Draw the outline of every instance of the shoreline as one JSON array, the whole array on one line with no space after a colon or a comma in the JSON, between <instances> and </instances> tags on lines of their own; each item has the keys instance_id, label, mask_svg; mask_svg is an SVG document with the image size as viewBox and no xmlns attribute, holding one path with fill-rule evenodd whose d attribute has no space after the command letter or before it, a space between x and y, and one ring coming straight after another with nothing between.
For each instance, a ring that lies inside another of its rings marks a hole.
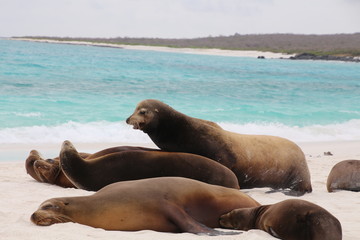
<instances>
[{"instance_id":1,"label":"shoreline","mask_svg":"<svg viewBox=\"0 0 360 240\"><path fill-rule=\"evenodd\" d=\"M47 227L40 227L33 224L29 218L42 202L50 198L72 196L83 196L92 194L93 192L77 189L65 188L37 182L25 173L25 160L30 152L34 147L46 158L56 157L60 150L61 144L7 144L0 146L1 155L7 149L5 156L0 156L0 196L2 203L0 207L0 223L3 227L0 231L2 239L12 239L16 240L25 239L43 240L56 238L60 235L68 240L87 239L95 240L104 239L117 239L140 240L144 239L171 240L189 240L210 239L210 236L200 236L188 233L175 234L171 233L164 233L146 230L133 232L115 231L107 231L73 223L57 224ZM297 144L303 149L310 170L313 192L300 197L291 197L279 192L268 193L269 188L241 189L246 193L262 204L271 204L292 198L303 199L314 203L324 208L338 218L342 225L343 239L348 240L357 239L360 234L358 226L360 215L353 212L360 207L359 192L341 191L328 193L326 189L327 177L332 167L338 162L349 159L360 159L360 140L357 141L313 142L301 142ZM115 143L79 143L73 142L78 151L84 151L93 152L116 145L136 145L148 147L155 147L151 144ZM220 240L263 239L271 240L275 238L260 230L251 230L238 235L232 235L216 236ZM20 156L17 161L9 161L8 154L14 154ZM323 152L331 152L333 156L326 156Z\"/></svg>"},{"instance_id":2,"label":"shoreline","mask_svg":"<svg viewBox=\"0 0 360 240\"><path fill-rule=\"evenodd\" d=\"M293 141L303 149L305 156L314 157L318 158L323 157L323 152L331 152L338 158L349 158L354 157L360 160L360 150L358 150L360 146L360 140L349 140L327 141ZM35 149L44 154L44 157L53 157L57 156L61 149L62 142L57 143L4 143L0 145L0 163L5 162L15 162L24 161L31 150ZM118 146L139 146L151 148L159 148L152 142L104 142L100 143L94 142L78 142L70 140L78 151L85 152L94 153L103 149Z\"/></svg>"},{"instance_id":3,"label":"shoreline","mask_svg":"<svg viewBox=\"0 0 360 240\"><path fill-rule=\"evenodd\" d=\"M39 42L43 43L58 44L80 45L85 46L103 47L116 48L128 50L153 51L188 54L207 55L219 56L236 57L246 57L262 59L274 59L297 60L310 61L308 60L317 61L328 61L345 62L360 63L360 56L352 56L344 55L346 56L330 55L316 55L305 51L291 54L271 52L269 51L243 50L228 50L216 48L188 48L159 46L143 45L118 44L106 43L99 43L84 41L52 40L54 39L44 39L22 38L9 37L4 39L20 41Z\"/></svg>"},{"instance_id":4,"label":"shoreline","mask_svg":"<svg viewBox=\"0 0 360 240\"><path fill-rule=\"evenodd\" d=\"M45 43L60 44L81 45L88 46L103 47L118 48L128 50L156 51L162 52L181 53L187 54L210 55L219 56L242 57L251 57L256 58L261 57L272 59L290 59L291 57L295 57L296 54L289 54L269 52L258 51L244 50L227 50L212 48L206 48L202 49L198 48L178 48L158 46L134 45L117 44L103 43L97 43L82 41L64 41L44 39L18 38L7 38L10 40L22 41L39 42Z\"/></svg>"}]
</instances>

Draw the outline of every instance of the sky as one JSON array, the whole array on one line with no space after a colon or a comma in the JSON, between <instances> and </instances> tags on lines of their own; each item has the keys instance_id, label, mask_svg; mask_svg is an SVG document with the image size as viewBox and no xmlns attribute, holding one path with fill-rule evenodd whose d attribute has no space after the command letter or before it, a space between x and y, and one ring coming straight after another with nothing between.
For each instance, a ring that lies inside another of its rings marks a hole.
<instances>
[{"instance_id":1,"label":"sky","mask_svg":"<svg viewBox=\"0 0 360 240\"><path fill-rule=\"evenodd\" d=\"M320 34L351 33L360 32L360 0L0 0L0 37L25 36L89 37L147 37L170 38L191 38L213 36L228 36L236 33L243 34L289 33L300 34Z\"/></svg>"}]
</instances>

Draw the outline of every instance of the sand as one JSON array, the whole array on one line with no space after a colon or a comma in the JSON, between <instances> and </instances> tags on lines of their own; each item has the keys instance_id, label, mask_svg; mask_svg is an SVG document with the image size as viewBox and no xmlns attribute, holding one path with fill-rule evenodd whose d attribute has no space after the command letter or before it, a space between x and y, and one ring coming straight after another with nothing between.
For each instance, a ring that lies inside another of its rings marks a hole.
<instances>
[{"instance_id":1,"label":"sand","mask_svg":"<svg viewBox=\"0 0 360 240\"><path fill-rule=\"evenodd\" d=\"M37 182L27 175L24 166L24 162L31 149L37 149L47 158L57 156L61 143L57 144L39 145L34 144L18 145L0 145L0 227L0 233L1 239L68 239L113 239L140 240L148 239L164 240L217 239L275 239L265 232L258 230L253 230L234 236L221 236L211 237L185 233L177 234L156 232L147 230L135 232L107 231L73 223L57 224L47 227L36 226L29 220L30 216L42 202L50 198L57 197L90 195L94 192L76 189L67 189L52 185ZM310 201L325 208L340 220L343 230L343 239L347 240L360 239L360 193L345 191L340 191L329 194L326 189L326 179L333 165L342 160L349 159L360 159L360 141L345 142L299 143L306 155L312 178L313 192L298 198ZM270 204L294 197L287 196L279 192L267 194L268 188L241 190L263 204ZM109 147L126 144L122 143L116 144L88 144L74 143L79 151L94 152ZM332 152L333 156L324 156L324 152ZM141 144L147 146L154 146L151 144Z\"/></svg>"},{"instance_id":2,"label":"sand","mask_svg":"<svg viewBox=\"0 0 360 240\"><path fill-rule=\"evenodd\" d=\"M212 49L188 48L177 48L154 46L132 45L113 44L105 43L97 43L81 41L66 41L50 40L42 39L20 38L10 38L13 40L28 41L50 43L56 43L67 44L82 45L104 47L108 47L135 50L155 51L168 52L183 53L190 54L213 55L222 56L245 57L252 57L256 58L260 56L267 58L282 58L286 59L291 57L296 54L288 54L269 52L258 51L236 50L226 50L211 48Z\"/></svg>"}]
</instances>

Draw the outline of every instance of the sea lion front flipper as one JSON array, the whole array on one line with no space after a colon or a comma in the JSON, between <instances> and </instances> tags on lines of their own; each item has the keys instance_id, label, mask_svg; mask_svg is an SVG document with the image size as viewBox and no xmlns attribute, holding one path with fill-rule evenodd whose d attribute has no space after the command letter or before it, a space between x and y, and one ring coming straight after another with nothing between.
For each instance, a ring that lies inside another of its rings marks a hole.
<instances>
[{"instance_id":1,"label":"sea lion front flipper","mask_svg":"<svg viewBox=\"0 0 360 240\"><path fill-rule=\"evenodd\" d=\"M172 222L179 228L180 232L187 232L196 234L201 235L217 236L218 235L232 235L241 234L241 232L233 232L235 231L227 232L219 231L208 227L201 223L197 221L189 215L181 208L173 204L168 202L168 203L163 205L167 215L170 221Z\"/></svg>"}]
</instances>

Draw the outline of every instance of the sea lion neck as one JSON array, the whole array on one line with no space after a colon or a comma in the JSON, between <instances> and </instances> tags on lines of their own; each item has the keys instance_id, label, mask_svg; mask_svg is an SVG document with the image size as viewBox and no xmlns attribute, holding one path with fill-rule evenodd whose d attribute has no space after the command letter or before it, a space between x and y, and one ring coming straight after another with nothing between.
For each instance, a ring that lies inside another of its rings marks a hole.
<instances>
[{"instance_id":1,"label":"sea lion neck","mask_svg":"<svg viewBox=\"0 0 360 240\"><path fill-rule=\"evenodd\" d=\"M188 128L192 126L190 124L186 115L179 112L166 105L163 107L156 113L158 115L157 120L157 122L155 126L148 126L145 132L145 130L143 131L151 136L152 135L156 138L160 138L160 139L164 138L167 139L167 136L171 136L174 137L173 133L174 134L179 133L177 132L182 132L184 127Z\"/></svg>"},{"instance_id":2,"label":"sea lion neck","mask_svg":"<svg viewBox=\"0 0 360 240\"><path fill-rule=\"evenodd\" d=\"M265 212L271 205L263 205L258 207L257 207L252 210L252 212L253 218L250 225L252 228L261 229L260 223L261 221L262 216Z\"/></svg>"}]
</instances>

